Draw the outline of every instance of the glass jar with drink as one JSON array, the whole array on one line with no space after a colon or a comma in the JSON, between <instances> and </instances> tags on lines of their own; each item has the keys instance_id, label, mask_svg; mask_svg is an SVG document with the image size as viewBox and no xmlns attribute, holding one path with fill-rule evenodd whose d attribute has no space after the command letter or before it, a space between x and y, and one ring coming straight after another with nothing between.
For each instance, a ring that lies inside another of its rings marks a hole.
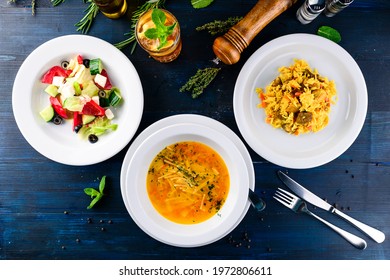
<instances>
[{"instance_id":1,"label":"glass jar with drink","mask_svg":"<svg viewBox=\"0 0 390 280\"><path fill-rule=\"evenodd\" d=\"M135 33L138 44L146 51L148 52L151 57L160 62L166 63L175 60L181 52L182 44L180 34L180 27L178 22L174 15L168 11L163 9L152 9L141 15L135 27Z\"/></svg>"}]
</instances>

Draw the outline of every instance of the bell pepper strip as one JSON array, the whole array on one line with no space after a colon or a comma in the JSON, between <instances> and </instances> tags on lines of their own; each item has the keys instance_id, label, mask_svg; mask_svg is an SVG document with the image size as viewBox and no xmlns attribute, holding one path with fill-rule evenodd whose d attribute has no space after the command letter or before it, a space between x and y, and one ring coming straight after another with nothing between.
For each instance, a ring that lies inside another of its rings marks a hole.
<instances>
[{"instance_id":1,"label":"bell pepper strip","mask_svg":"<svg viewBox=\"0 0 390 280\"><path fill-rule=\"evenodd\" d=\"M50 102L55 112L61 117L65 119L67 119L68 118L66 110L63 108L60 102L56 97L50 96Z\"/></svg>"},{"instance_id":2,"label":"bell pepper strip","mask_svg":"<svg viewBox=\"0 0 390 280\"><path fill-rule=\"evenodd\" d=\"M95 102L92 100L91 100L86 103L85 103L81 112L81 114L99 116L104 116L105 114L105 109L100 106Z\"/></svg>"},{"instance_id":3,"label":"bell pepper strip","mask_svg":"<svg viewBox=\"0 0 390 280\"><path fill-rule=\"evenodd\" d=\"M81 55L77 55L77 58L78 64L83 64L83 59Z\"/></svg>"},{"instance_id":4,"label":"bell pepper strip","mask_svg":"<svg viewBox=\"0 0 390 280\"><path fill-rule=\"evenodd\" d=\"M75 111L73 114L73 126L72 128L74 132L78 126L81 125L82 125L82 116L79 112Z\"/></svg>"},{"instance_id":5,"label":"bell pepper strip","mask_svg":"<svg viewBox=\"0 0 390 280\"><path fill-rule=\"evenodd\" d=\"M67 78L72 72L72 70L66 70L59 66L54 66L48 70L43 76L41 80L42 83L48 84L52 84L53 82L53 77L58 76Z\"/></svg>"}]
</instances>

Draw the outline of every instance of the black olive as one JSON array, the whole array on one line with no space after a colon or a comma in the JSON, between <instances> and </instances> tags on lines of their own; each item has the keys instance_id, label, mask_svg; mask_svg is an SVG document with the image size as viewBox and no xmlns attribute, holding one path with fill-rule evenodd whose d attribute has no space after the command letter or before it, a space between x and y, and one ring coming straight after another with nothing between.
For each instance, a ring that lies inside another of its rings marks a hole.
<instances>
[{"instance_id":1,"label":"black olive","mask_svg":"<svg viewBox=\"0 0 390 280\"><path fill-rule=\"evenodd\" d=\"M98 95L100 96L98 97L104 98L108 97L107 96L106 92L103 90L99 90Z\"/></svg>"},{"instance_id":2,"label":"black olive","mask_svg":"<svg viewBox=\"0 0 390 280\"><path fill-rule=\"evenodd\" d=\"M96 143L98 141L98 137L94 134L90 134L88 137L89 142L92 143Z\"/></svg>"},{"instance_id":3,"label":"black olive","mask_svg":"<svg viewBox=\"0 0 390 280\"><path fill-rule=\"evenodd\" d=\"M61 66L63 69L67 69L68 65L69 67L69 62L67 61L63 61L61 62Z\"/></svg>"},{"instance_id":4,"label":"black olive","mask_svg":"<svg viewBox=\"0 0 390 280\"><path fill-rule=\"evenodd\" d=\"M80 129L81 129L83 125L81 124L80 124L76 126L75 125L74 130L77 134L78 133Z\"/></svg>"},{"instance_id":5,"label":"black olive","mask_svg":"<svg viewBox=\"0 0 390 280\"><path fill-rule=\"evenodd\" d=\"M90 62L90 60L88 59L83 59L83 65L87 68L89 68Z\"/></svg>"},{"instance_id":6,"label":"black olive","mask_svg":"<svg viewBox=\"0 0 390 280\"><path fill-rule=\"evenodd\" d=\"M57 116L54 117L53 120L52 120L55 125L60 125L62 122L62 118L61 117L57 115Z\"/></svg>"}]
</instances>

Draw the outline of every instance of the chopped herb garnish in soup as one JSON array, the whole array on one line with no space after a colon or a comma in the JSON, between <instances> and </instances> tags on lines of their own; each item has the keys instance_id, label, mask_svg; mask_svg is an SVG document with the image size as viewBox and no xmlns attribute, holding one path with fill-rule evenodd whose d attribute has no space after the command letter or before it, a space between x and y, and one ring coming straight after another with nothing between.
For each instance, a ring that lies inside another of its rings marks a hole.
<instances>
[{"instance_id":1,"label":"chopped herb garnish in soup","mask_svg":"<svg viewBox=\"0 0 390 280\"><path fill-rule=\"evenodd\" d=\"M166 218L174 222L184 224L193 224L202 222L214 216L222 207L227 197L230 186L230 179L227 167L223 159L214 149L200 142L188 141L173 144L164 148L153 160L149 168L147 176L147 191L152 204L159 213Z\"/></svg>"}]
</instances>

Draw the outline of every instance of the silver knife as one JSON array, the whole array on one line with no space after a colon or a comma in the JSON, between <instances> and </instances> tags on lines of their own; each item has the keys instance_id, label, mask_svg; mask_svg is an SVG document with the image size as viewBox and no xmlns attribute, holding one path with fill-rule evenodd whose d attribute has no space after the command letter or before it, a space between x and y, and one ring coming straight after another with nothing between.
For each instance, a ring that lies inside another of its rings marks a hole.
<instances>
[{"instance_id":1,"label":"silver knife","mask_svg":"<svg viewBox=\"0 0 390 280\"><path fill-rule=\"evenodd\" d=\"M346 220L366 234L371 238L378 243L382 243L385 239L385 234L378 230L352 218L339 210L335 208L325 201L305 188L301 185L282 172L278 170L278 175L282 182L296 194L303 199L312 204L320 208L330 212L339 216Z\"/></svg>"}]
</instances>

